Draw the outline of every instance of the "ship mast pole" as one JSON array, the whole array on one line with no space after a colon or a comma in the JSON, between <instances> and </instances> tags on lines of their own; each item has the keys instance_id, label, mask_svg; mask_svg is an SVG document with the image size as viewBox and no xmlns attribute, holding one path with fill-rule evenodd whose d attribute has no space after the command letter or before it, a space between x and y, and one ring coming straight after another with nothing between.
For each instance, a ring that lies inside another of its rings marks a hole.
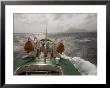
<instances>
[{"instance_id":1,"label":"ship mast pole","mask_svg":"<svg viewBox=\"0 0 110 88\"><path fill-rule=\"evenodd\" d=\"M47 38L47 23L46 25L46 40Z\"/></svg>"},{"instance_id":2,"label":"ship mast pole","mask_svg":"<svg viewBox=\"0 0 110 88\"><path fill-rule=\"evenodd\" d=\"M45 42L46 45L46 55L47 57L47 23L46 26L46 37L45 35L46 43ZM46 57L45 58L45 65L46 63Z\"/></svg>"}]
</instances>

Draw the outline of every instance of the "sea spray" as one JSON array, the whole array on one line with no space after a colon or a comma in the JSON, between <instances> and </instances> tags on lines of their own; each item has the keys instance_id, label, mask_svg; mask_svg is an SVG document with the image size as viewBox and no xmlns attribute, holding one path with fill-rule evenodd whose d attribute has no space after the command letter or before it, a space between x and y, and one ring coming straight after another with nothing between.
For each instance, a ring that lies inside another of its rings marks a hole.
<instances>
[{"instance_id":1,"label":"sea spray","mask_svg":"<svg viewBox=\"0 0 110 88\"><path fill-rule=\"evenodd\" d=\"M72 57L66 56L64 53L63 55L62 53L61 58L67 59L74 65L76 69L78 69L79 72L83 75L96 75L97 73L97 67L93 64L88 61L85 60L80 57Z\"/></svg>"}]
</instances>

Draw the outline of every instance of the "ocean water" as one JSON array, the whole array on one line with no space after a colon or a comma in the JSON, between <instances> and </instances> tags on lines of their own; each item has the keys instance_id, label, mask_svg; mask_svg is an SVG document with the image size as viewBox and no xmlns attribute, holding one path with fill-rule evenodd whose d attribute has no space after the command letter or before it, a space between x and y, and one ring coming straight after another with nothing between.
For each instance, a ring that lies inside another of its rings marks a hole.
<instances>
[{"instance_id":1,"label":"ocean water","mask_svg":"<svg viewBox=\"0 0 110 88\"><path fill-rule=\"evenodd\" d=\"M83 61L87 61L93 65L97 67L97 33L95 32L79 32L77 33L64 33L52 34L48 34L48 38L54 41L55 40L59 41L62 40L63 40L63 41L65 48L64 54L68 56L73 58L76 57L80 57L82 62L83 59ZM20 59L27 54L25 53L24 49L24 45L30 35L25 33L14 33L13 39L14 41L13 46L14 44L14 52L13 50L14 56L14 60L19 58ZM46 37L43 35L37 35L33 34L39 38L37 39L41 39ZM84 63L87 64L89 63Z\"/></svg>"},{"instance_id":2,"label":"ocean water","mask_svg":"<svg viewBox=\"0 0 110 88\"><path fill-rule=\"evenodd\" d=\"M68 59L75 67L82 75L97 75L97 66L94 64L93 64L89 61L82 59L84 58L78 57L71 57L64 55L66 54L61 54L61 57L65 59Z\"/></svg>"},{"instance_id":3,"label":"ocean water","mask_svg":"<svg viewBox=\"0 0 110 88\"><path fill-rule=\"evenodd\" d=\"M58 34L50 35L51 38L57 38L59 40L63 40L63 41L65 48L64 54L71 57L79 57L83 58L83 59L91 62L91 63L96 65L97 67L97 32L80 32L76 33L66 33Z\"/></svg>"}]
</instances>

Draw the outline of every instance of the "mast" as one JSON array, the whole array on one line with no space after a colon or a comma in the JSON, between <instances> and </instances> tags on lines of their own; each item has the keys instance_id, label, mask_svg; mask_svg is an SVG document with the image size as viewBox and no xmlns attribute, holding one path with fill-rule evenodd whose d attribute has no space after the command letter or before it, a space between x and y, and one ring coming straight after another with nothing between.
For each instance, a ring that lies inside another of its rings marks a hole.
<instances>
[{"instance_id":1,"label":"mast","mask_svg":"<svg viewBox=\"0 0 110 88\"><path fill-rule=\"evenodd\" d=\"M46 35L45 39L47 39L47 23L46 26Z\"/></svg>"},{"instance_id":2,"label":"mast","mask_svg":"<svg viewBox=\"0 0 110 88\"><path fill-rule=\"evenodd\" d=\"M46 55L47 57L47 23L46 26L46 36L45 34L46 44L45 42L46 46ZM44 61L46 65L46 57L45 57Z\"/></svg>"}]
</instances>

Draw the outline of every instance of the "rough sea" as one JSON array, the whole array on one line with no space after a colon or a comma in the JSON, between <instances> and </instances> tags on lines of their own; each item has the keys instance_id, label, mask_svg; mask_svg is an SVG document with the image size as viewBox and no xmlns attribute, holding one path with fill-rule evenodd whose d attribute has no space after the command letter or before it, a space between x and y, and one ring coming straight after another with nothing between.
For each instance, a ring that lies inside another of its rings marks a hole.
<instances>
[{"instance_id":1,"label":"rough sea","mask_svg":"<svg viewBox=\"0 0 110 88\"><path fill-rule=\"evenodd\" d=\"M66 59L74 58L70 60L76 67L78 69L79 69L82 74L83 75L96 74L97 70L96 67L97 69L97 32L77 32L75 33L64 33L52 34L48 34L48 38L54 41L56 38L57 40L58 41L63 40L64 46L65 46L65 50L62 56ZM26 55L26 54L23 47L25 43L28 39L28 38L30 35L26 33L14 33L13 39L14 41L14 52L13 50L14 56L14 60L16 59L20 59L24 56ZM38 39L41 39L46 36L43 36L37 35ZM90 70L91 69L93 70Z\"/></svg>"}]
</instances>

